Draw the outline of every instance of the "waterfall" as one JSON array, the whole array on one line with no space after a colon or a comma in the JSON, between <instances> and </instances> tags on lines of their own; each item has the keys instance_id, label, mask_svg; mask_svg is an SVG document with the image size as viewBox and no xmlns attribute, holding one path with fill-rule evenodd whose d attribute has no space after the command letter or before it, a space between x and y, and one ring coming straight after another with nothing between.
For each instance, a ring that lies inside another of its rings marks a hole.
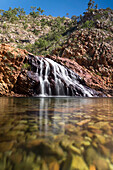
<instances>
[{"instance_id":1,"label":"waterfall","mask_svg":"<svg viewBox=\"0 0 113 170\"><path fill-rule=\"evenodd\" d=\"M44 58L36 56L36 57L29 56L29 62L31 65L31 71L29 71L29 77L32 78L35 77L35 82L37 79L37 86L35 86L34 90L34 94L40 96L79 96L90 97L95 96L97 95L94 90L93 90L85 85L85 82L75 73L71 70L66 67L61 65L54 61L49 58ZM32 71L32 75L31 73ZM33 74L33 77L32 76Z\"/></svg>"}]
</instances>

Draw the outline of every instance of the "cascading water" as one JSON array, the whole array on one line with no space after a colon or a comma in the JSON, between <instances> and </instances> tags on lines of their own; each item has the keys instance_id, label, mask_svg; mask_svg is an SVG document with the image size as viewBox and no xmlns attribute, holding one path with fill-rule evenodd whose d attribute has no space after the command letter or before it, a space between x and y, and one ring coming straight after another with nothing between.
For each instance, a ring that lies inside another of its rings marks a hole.
<instances>
[{"instance_id":1,"label":"cascading water","mask_svg":"<svg viewBox=\"0 0 113 170\"><path fill-rule=\"evenodd\" d=\"M48 61L48 63L50 63L52 65L54 73L53 71L53 73L55 78L54 79L55 83L55 87L56 95L62 95L66 96L65 95L69 96L71 92L71 94L72 96L77 95L77 90L80 92L80 91L83 92L84 96L88 96L91 97L91 95L88 91L88 90L85 89L83 85L79 84L81 83L77 81L77 77L78 78L76 74L70 70L67 69L63 66L59 64L48 58L44 59ZM75 90L75 85L77 89L76 91ZM65 87L67 88L64 88Z\"/></svg>"},{"instance_id":2,"label":"cascading water","mask_svg":"<svg viewBox=\"0 0 113 170\"><path fill-rule=\"evenodd\" d=\"M85 85L85 82L75 73L69 69L63 66L48 58L44 58L36 56L37 57L31 56L29 56L29 62L31 65L31 71L28 72L28 76L33 79L33 76L36 82L37 80L37 84L33 89L34 92L33 92L35 96L76 96L81 96L88 97L97 96L98 94L93 90Z\"/></svg>"}]
</instances>

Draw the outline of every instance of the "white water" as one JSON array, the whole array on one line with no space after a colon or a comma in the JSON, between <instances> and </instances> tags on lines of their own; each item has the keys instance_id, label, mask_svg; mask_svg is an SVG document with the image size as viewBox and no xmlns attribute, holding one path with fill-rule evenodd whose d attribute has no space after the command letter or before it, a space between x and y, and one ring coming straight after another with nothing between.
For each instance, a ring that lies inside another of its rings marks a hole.
<instances>
[{"instance_id":1,"label":"white water","mask_svg":"<svg viewBox=\"0 0 113 170\"><path fill-rule=\"evenodd\" d=\"M79 96L78 92L82 93L82 96L92 97L93 96L93 92L89 89L85 87L81 84L80 84L78 76L72 71L61 65L48 58L45 58L45 59L37 57L37 58L40 63L37 69L37 76L39 77L40 87L40 92L39 96L54 96L52 95L59 96L70 96L70 89L71 91L71 96ZM52 81L51 79L50 77L52 77Z\"/></svg>"}]
</instances>

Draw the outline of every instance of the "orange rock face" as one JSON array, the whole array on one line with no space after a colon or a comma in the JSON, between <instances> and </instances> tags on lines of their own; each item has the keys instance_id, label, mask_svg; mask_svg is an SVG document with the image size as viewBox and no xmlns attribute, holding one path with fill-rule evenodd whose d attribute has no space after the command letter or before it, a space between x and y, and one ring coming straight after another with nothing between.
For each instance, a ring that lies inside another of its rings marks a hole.
<instances>
[{"instance_id":1,"label":"orange rock face","mask_svg":"<svg viewBox=\"0 0 113 170\"><path fill-rule=\"evenodd\" d=\"M86 30L77 31L71 34L68 40L63 44L61 48L58 48L52 51L54 56L51 56L51 58L58 61L62 64L73 70L83 78L88 86L95 89L96 90L100 91L104 91L106 94L109 93L109 95L113 96L113 42L107 42L108 37L112 36L112 34L110 33L105 35L103 31L95 29L91 30L85 29Z\"/></svg>"},{"instance_id":2,"label":"orange rock face","mask_svg":"<svg viewBox=\"0 0 113 170\"><path fill-rule=\"evenodd\" d=\"M21 50L16 48L10 47L11 46L5 44L1 44L0 47L0 96L7 95L11 95L12 91L13 88L17 80L18 75L20 74L23 63L25 59L25 57L27 53L27 51L25 50Z\"/></svg>"}]
</instances>

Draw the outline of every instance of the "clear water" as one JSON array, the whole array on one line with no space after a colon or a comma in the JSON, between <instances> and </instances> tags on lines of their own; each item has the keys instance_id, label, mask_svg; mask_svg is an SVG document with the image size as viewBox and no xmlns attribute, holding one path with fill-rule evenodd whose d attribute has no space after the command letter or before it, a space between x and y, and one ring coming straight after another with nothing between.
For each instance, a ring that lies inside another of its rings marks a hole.
<instances>
[{"instance_id":1,"label":"clear water","mask_svg":"<svg viewBox=\"0 0 113 170\"><path fill-rule=\"evenodd\" d=\"M56 98L5 98L1 97L0 100L0 170L89 170L113 170L113 98Z\"/></svg>"}]
</instances>

